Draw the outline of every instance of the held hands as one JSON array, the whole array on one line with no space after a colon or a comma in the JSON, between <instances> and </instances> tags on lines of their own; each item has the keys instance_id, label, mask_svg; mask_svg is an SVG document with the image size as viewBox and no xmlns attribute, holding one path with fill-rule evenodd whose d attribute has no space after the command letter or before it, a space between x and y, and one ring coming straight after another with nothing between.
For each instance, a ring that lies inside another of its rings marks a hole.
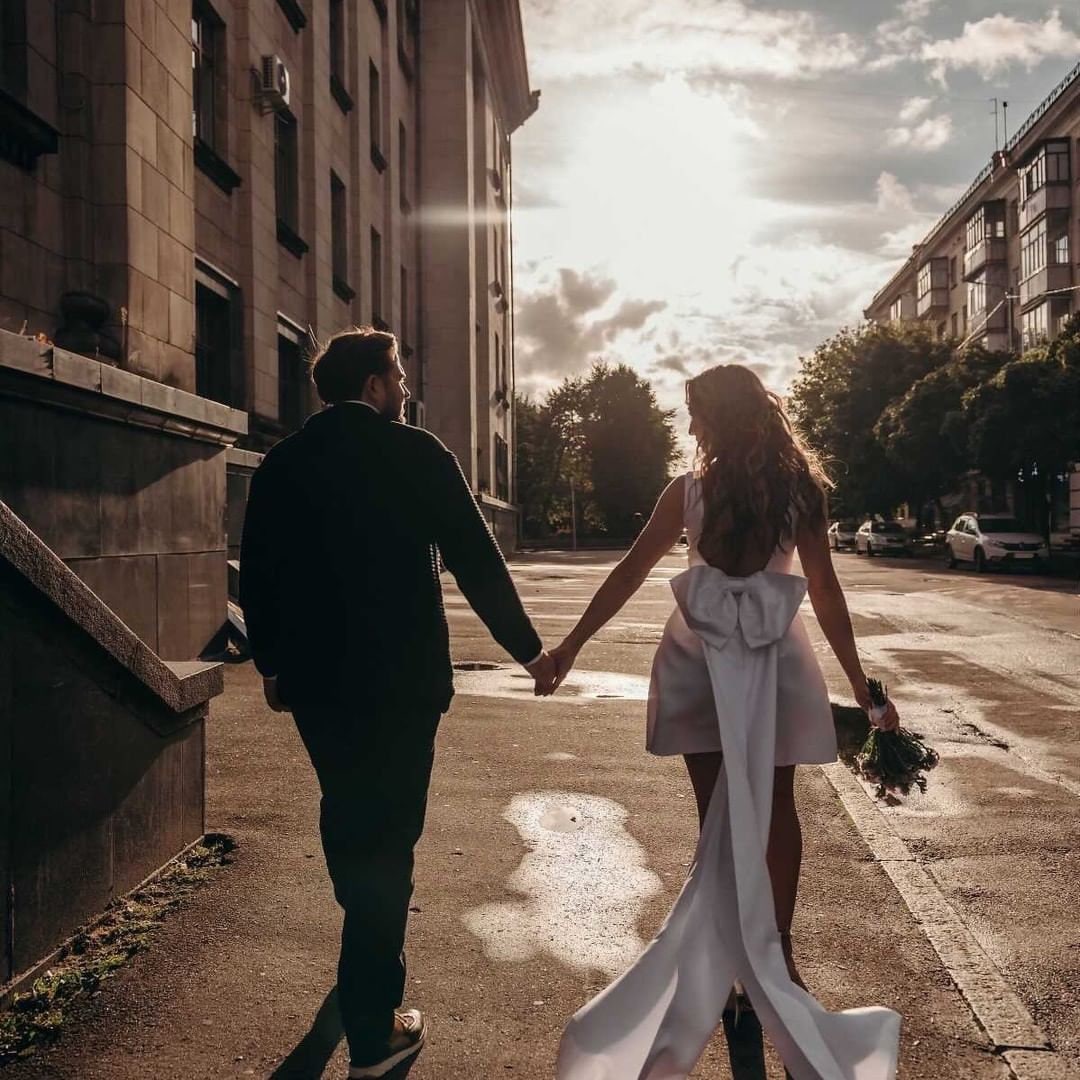
<instances>
[{"instance_id":1,"label":"held hands","mask_svg":"<svg viewBox=\"0 0 1080 1080\"><path fill-rule=\"evenodd\" d=\"M549 696L555 692L564 680L571 669L577 656L578 648L570 644L568 638L549 652L545 650L533 664L525 668L534 679L534 696Z\"/></svg>"}]
</instances>

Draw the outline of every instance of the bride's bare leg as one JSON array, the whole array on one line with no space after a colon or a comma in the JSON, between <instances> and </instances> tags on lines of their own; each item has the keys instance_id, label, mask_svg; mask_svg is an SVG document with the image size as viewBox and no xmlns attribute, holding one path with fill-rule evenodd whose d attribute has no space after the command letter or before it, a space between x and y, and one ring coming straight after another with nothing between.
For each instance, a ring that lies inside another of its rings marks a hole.
<instances>
[{"instance_id":1,"label":"bride's bare leg","mask_svg":"<svg viewBox=\"0 0 1080 1080\"><path fill-rule=\"evenodd\" d=\"M697 805L699 820L699 828L703 826L704 820L712 793L723 762L723 754L718 752L686 754L684 758L693 788Z\"/></svg>"},{"instance_id":2,"label":"bride's bare leg","mask_svg":"<svg viewBox=\"0 0 1080 1080\"><path fill-rule=\"evenodd\" d=\"M796 904L802 854L802 837L794 793L795 765L776 768L774 775L773 802L767 860L774 897L777 924L792 981L804 986L793 959L790 933ZM684 755L696 799L700 827L703 823L723 758L721 753L700 753Z\"/></svg>"},{"instance_id":3,"label":"bride's bare leg","mask_svg":"<svg viewBox=\"0 0 1080 1080\"><path fill-rule=\"evenodd\" d=\"M802 837L794 791L795 765L776 768L774 774L773 801L767 860L773 891L777 926L780 932L785 958L793 981L805 988L793 959L791 937L791 928L796 904L802 856Z\"/></svg>"}]
</instances>

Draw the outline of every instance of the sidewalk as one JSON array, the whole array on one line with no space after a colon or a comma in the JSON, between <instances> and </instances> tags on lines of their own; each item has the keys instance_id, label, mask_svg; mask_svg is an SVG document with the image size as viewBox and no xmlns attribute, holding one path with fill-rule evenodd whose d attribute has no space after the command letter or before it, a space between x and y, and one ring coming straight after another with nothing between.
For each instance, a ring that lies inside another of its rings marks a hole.
<instances>
[{"instance_id":1,"label":"sidewalk","mask_svg":"<svg viewBox=\"0 0 1080 1080\"><path fill-rule=\"evenodd\" d=\"M116 1080L269 1077L306 1033L333 980L339 916L328 886L317 837L317 791L290 719L266 712L253 668L232 667L208 728L209 828L230 833L240 842L235 861L170 919L150 947L81 1008L51 1051L5 1070L13 1080ZM679 888L694 841L693 807L680 761L650 759L640 750L641 703L568 697L538 704L529 699L461 696L444 724L425 837L420 848L410 940L410 1000L430 1014L430 1042L411 1074L413 1080L482 1080L493 1077L549 1078L561 1024L606 978L597 972L577 971L561 960L558 940L520 959L492 961L462 915L484 903L523 904L523 896L506 885L528 848L502 814L518 792L614 797L630 814L626 823L664 887L640 912L641 933L653 932ZM799 792L806 835L806 866L795 937L805 979L830 1008L886 1002L904 1013L903 1076L906 1080L1004 1080L1007 1074L879 865L875 864L822 773L811 767L801 771ZM459 615L452 600L456 656L482 660L502 659L471 616ZM648 641L611 642L589 659L613 672L640 673ZM722 1040L714 1040L695 1077L728 1077ZM346 1060L340 1049L325 1076L344 1077ZM552 608L545 621L552 636L565 617Z\"/></svg>"}]
</instances>

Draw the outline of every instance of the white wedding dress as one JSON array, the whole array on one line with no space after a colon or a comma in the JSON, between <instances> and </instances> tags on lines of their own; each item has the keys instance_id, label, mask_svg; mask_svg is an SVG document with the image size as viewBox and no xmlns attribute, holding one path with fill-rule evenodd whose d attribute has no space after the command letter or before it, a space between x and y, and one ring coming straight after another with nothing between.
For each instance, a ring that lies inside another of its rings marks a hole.
<instances>
[{"instance_id":1,"label":"white wedding dress","mask_svg":"<svg viewBox=\"0 0 1080 1080\"><path fill-rule=\"evenodd\" d=\"M724 759L687 880L661 930L629 970L575 1014L566 1028L558 1054L556 1080L683 1080L694 1066L717 1027L734 981L741 982L766 1032L794 1080L893 1080L896 1074L900 1016L891 1010L875 1006L830 1013L790 979L776 927L772 892L765 859L771 812L773 773L778 760L777 725L781 654L806 591L805 578L767 568L745 578L731 577L699 560L691 531L691 567L672 580L680 621L701 645L700 657L711 687L711 709ZM663 643L656 662L662 665Z\"/></svg>"}]
</instances>

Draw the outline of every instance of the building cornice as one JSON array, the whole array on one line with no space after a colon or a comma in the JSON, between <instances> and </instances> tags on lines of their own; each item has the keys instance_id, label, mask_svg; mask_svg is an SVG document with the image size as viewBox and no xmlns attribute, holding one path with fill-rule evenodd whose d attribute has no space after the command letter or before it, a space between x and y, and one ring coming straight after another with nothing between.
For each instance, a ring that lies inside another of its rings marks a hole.
<instances>
[{"instance_id":1,"label":"building cornice","mask_svg":"<svg viewBox=\"0 0 1080 1080\"><path fill-rule=\"evenodd\" d=\"M1007 142L1003 151L995 154L953 206L943 215L920 243L915 246L913 253L874 296L867 307L867 311L879 306L904 278L915 269L924 254L950 227L967 218L979 203L985 200L989 189L1000 177L1003 171L1009 171L1020 161L1047 135L1047 130L1080 95L1080 64L1077 64L1030 115L1017 131Z\"/></svg>"},{"instance_id":2,"label":"building cornice","mask_svg":"<svg viewBox=\"0 0 1080 1080\"><path fill-rule=\"evenodd\" d=\"M484 40L488 70L500 108L501 119L508 134L520 127L536 110L539 102L539 91L533 91L530 85L523 27L519 0L473 0L474 11Z\"/></svg>"}]
</instances>

